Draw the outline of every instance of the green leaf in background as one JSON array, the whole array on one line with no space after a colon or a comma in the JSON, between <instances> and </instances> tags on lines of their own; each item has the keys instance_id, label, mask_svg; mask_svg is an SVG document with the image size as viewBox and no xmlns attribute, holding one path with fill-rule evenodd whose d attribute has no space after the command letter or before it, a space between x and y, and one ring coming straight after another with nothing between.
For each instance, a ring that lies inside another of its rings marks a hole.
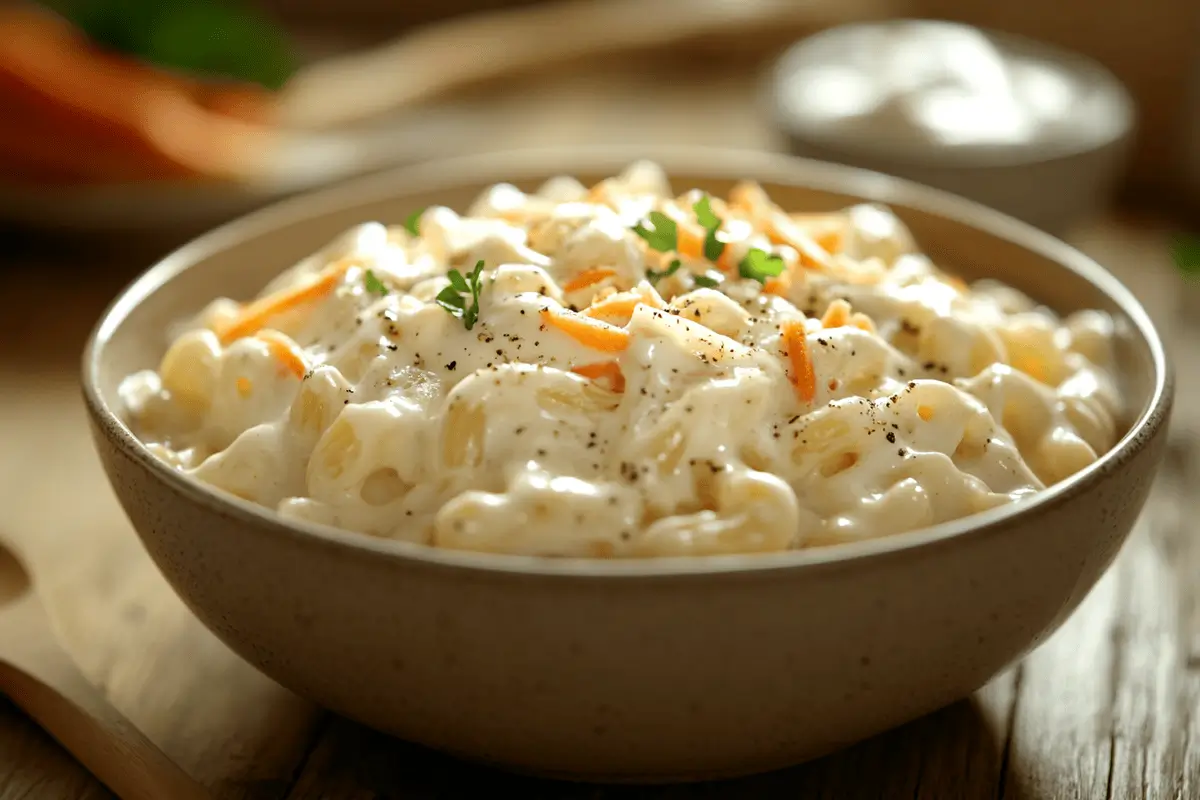
<instances>
[{"instance_id":1,"label":"green leaf in background","mask_svg":"<svg viewBox=\"0 0 1200 800\"><path fill-rule=\"evenodd\" d=\"M1193 278L1200 276L1200 236L1192 235L1185 235L1177 238L1173 243L1172 254L1177 267L1185 276Z\"/></svg>"},{"instance_id":2,"label":"green leaf in background","mask_svg":"<svg viewBox=\"0 0 1200 800\"><path fill-rule=\"evenodd\" d=\"M291 44L284 31L255 9L237 0L46 0L45 5L75 24L100 45L141 59L162 67L204 76L256 83L273 90L281 87L296 69L298 62Z\"/></svg>"}]
</instances>

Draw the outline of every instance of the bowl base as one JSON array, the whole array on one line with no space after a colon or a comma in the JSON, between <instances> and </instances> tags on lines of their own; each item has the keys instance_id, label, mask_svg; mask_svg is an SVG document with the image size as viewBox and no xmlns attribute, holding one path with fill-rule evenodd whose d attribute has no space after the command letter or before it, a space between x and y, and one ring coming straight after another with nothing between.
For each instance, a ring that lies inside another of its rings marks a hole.
<instances>
[{"instance_id":1,"label":"bowl base","mask_svg":"<svg viewBox=\"0 0 1200 800\"><path fill-rule=\"evenodd\" d=\"M453 758L517 776L564 783L624 786L660 786L676 784L695 784L738 780L780 771L799 766L843 749L842 747L833 747L801 758L715 770L690 770L678 772L628 773L551 770L502 763L454 752L446 752Z\"/></svg>"}]
</instances>

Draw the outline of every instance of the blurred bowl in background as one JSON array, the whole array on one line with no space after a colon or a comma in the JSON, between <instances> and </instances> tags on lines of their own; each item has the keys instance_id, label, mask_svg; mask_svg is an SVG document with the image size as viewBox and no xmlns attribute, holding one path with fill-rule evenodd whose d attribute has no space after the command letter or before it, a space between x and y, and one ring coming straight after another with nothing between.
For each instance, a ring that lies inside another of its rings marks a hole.
<instances>
[{"instance_id":1,"label":"blurred bowl in background","mask_svg":"<svg viewBox=\"0 0 1200 800\"><path fill-rule=\"evenodd\" d=\"M794 44L778 61L767 83L771 114L796 154L896 175L972 199L1055 233L1107 206L1124 168L1135 123L1135 108L1129 93L1106 68L1082 56L1032 40L955 23L920 20L897 20L835 27Z\"/></svg>"}]
</instances>

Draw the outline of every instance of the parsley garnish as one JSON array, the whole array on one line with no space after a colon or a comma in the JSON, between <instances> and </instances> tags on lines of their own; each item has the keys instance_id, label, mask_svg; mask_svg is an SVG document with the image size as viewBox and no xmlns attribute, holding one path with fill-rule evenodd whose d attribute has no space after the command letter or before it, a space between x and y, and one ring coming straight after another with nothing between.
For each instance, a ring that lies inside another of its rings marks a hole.
<instances>
[{"instance_id":1,"label":"parsley garnish","mask_svg":"<svg viewBox=\"0 0 1200 800\"><path fill-rule=\"evenodd\" d=\"M639 223L633 227L633 231L645 240L652 249L662 252L669 252L677 249L677 227L675 221L658 211L651 211L648 216L649 228L644 223Z\"/></svg>"},{"instance_id":2,"label":"parsley garnish","mask_svg":"<svg viewBox=\"0 0 1200 800\"><path fill-rule=\"evenodd\" d=\"M659 211L653 211L648 214L647 222L634 225L633 231L647 242L651 249L662 252L671 252L678 248L678 234L676 222ZM703 195L692 205L697 221L706 230L703 250L704 258L715 263L724 252L727 245L717 235L723 221L713 212L709 195ZM739 275L765 284L767 279L782 274L785 268L782 258L758 248L751 248L739 264ZM646 270L647 279L654 285L659 280L672 274L680 268L680 260L674 260L666 271ZM717 287L719 281L702 275L693 277L695 285L707 288ZM1195 271L1200 274L1200 242L1195 245L1196 262Z\"/></svg>"},{"instance_id":3,"label":"parsley garnish","mask_svg":"<svg viewBox=\"0 0 1200 800\"><path fill-rule=\"evenodd\" d=\"M1187 277L1200 277L1200 236L1180 236L1173 242L1172 255L1178 269Z\"/></svg>"},{"instance_id":4,"label":"parsley garnish","mask_svg":"<svg viewBox=\"0 0 1200 800\"><path fill-rule=\"evenodd\" d=\"M463 320L466 329L471 330L477 321L479 310L480 276L485 262L479 259L473 271L465 276L456 269L452 269L446 274L451 284L442 290L435 298L437 303L450 314ZM470 305L462 295L470 295Z\"/></svg>"},{"instance_id":5,"label":"parsley garnish","mask_svg":"<svg viewBox=\"0 0 1200 800\"><path fill-rule=\"evenodd\" d=\"M646 278L652 285L656 285L659 280L670 276L676 272L681 268L682 264L679 259L675 259L670 264L667 269L661 271L657 271L649 269L646 270Z\"/></svg>"},{"instance_id":6,"label":"parsley garnish","mask_svg":"<svg viewBox=\"0 0 1200 800\"><path fill-rule=\"evenodd\" d=\"M717 232L723 221L712 211L709 197L705 195L693 205L697 220L706 232L703 250L705 258L714 262L719 259L725 248L726 244L717 238Z\"/></svg>"},{"instance_id":7,"label":"parsley garnish","mask_svg":"<svg viewBox=\"0 0 1200 800\"><path fill-rule=\"evenodd\" d=\"M767 278L780 275L784 270L785 266L782 258L757 248L751 248L739 265L739 273L742 277L755 280L765 285Z\"/></svg>"},{"instance_id":8,"label":"parsley garnish","mask_svg":"<svg viewBox=\"0 0 1200 800\"><path fill-rule=\"evenodd\" d=\"M423 208L415 211L406 218L403 225L406 230L414 236L420 236L419 225L422 214L427 209Z\"/></svg>"},{"instance_id":9,"label":"parsley garnish","mask_svg":"<svg viewBox=\"0 0 1200 800\"><path fill-rule=\"evenodd\" d=\"M372 270L368 269L365 271L364 286L365 290L369 293L378 294L385 297L389 292L388 287L382 283Z\"/></svg>"}]
</instances>

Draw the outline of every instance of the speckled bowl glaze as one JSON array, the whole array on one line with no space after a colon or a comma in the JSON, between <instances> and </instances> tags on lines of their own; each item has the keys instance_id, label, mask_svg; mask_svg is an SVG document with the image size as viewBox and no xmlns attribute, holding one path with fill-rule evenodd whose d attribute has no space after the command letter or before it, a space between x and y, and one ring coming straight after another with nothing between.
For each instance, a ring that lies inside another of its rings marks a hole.
<instances>
[{"instance_id":1,"label":"speckled bowl glaze","mask_svg":"<svg viewBox=\"0 0 1200 800\"><path fill-rule=\"evenodd\" d=\"M198 617L244 658L293 691L372 727L464 757L548 775L622 781L696 779L764 771L810 759L932 711L971 692L1049 635L1073 610L1117 554L1145 501L1163 446L1172 393L1170 373L1159 338L1141 306L1110 274L1073 249L1023 224L963 200L870 173L766 154L700 150L567 149L467 157L379 175L282 203L221 228L169 256L127 288L101 319L84 356L83 385L98 448L112 485L154 561ZM552 174L569 173L594 182L643 156L665 165L677 185L725 193L737 178L757 178L786 209L827 210L867 198L893 206L931 257L969 277L998 276L1062 312L1093 306L1115 314L1128 427L1116 447L1091 467L1029 502L909 534L822 549L767 555L636 561L549 560L446 551L281 520L273 512L217 492L164 465L143 448L120 417L116 391L123 375L155 365L165 348L165 327L220 294L247 298L280 270L364 219L398 223L415 208L436 202L463 209L483 187L502 180L530 189Z\"/></svg>"}]
</instances>

